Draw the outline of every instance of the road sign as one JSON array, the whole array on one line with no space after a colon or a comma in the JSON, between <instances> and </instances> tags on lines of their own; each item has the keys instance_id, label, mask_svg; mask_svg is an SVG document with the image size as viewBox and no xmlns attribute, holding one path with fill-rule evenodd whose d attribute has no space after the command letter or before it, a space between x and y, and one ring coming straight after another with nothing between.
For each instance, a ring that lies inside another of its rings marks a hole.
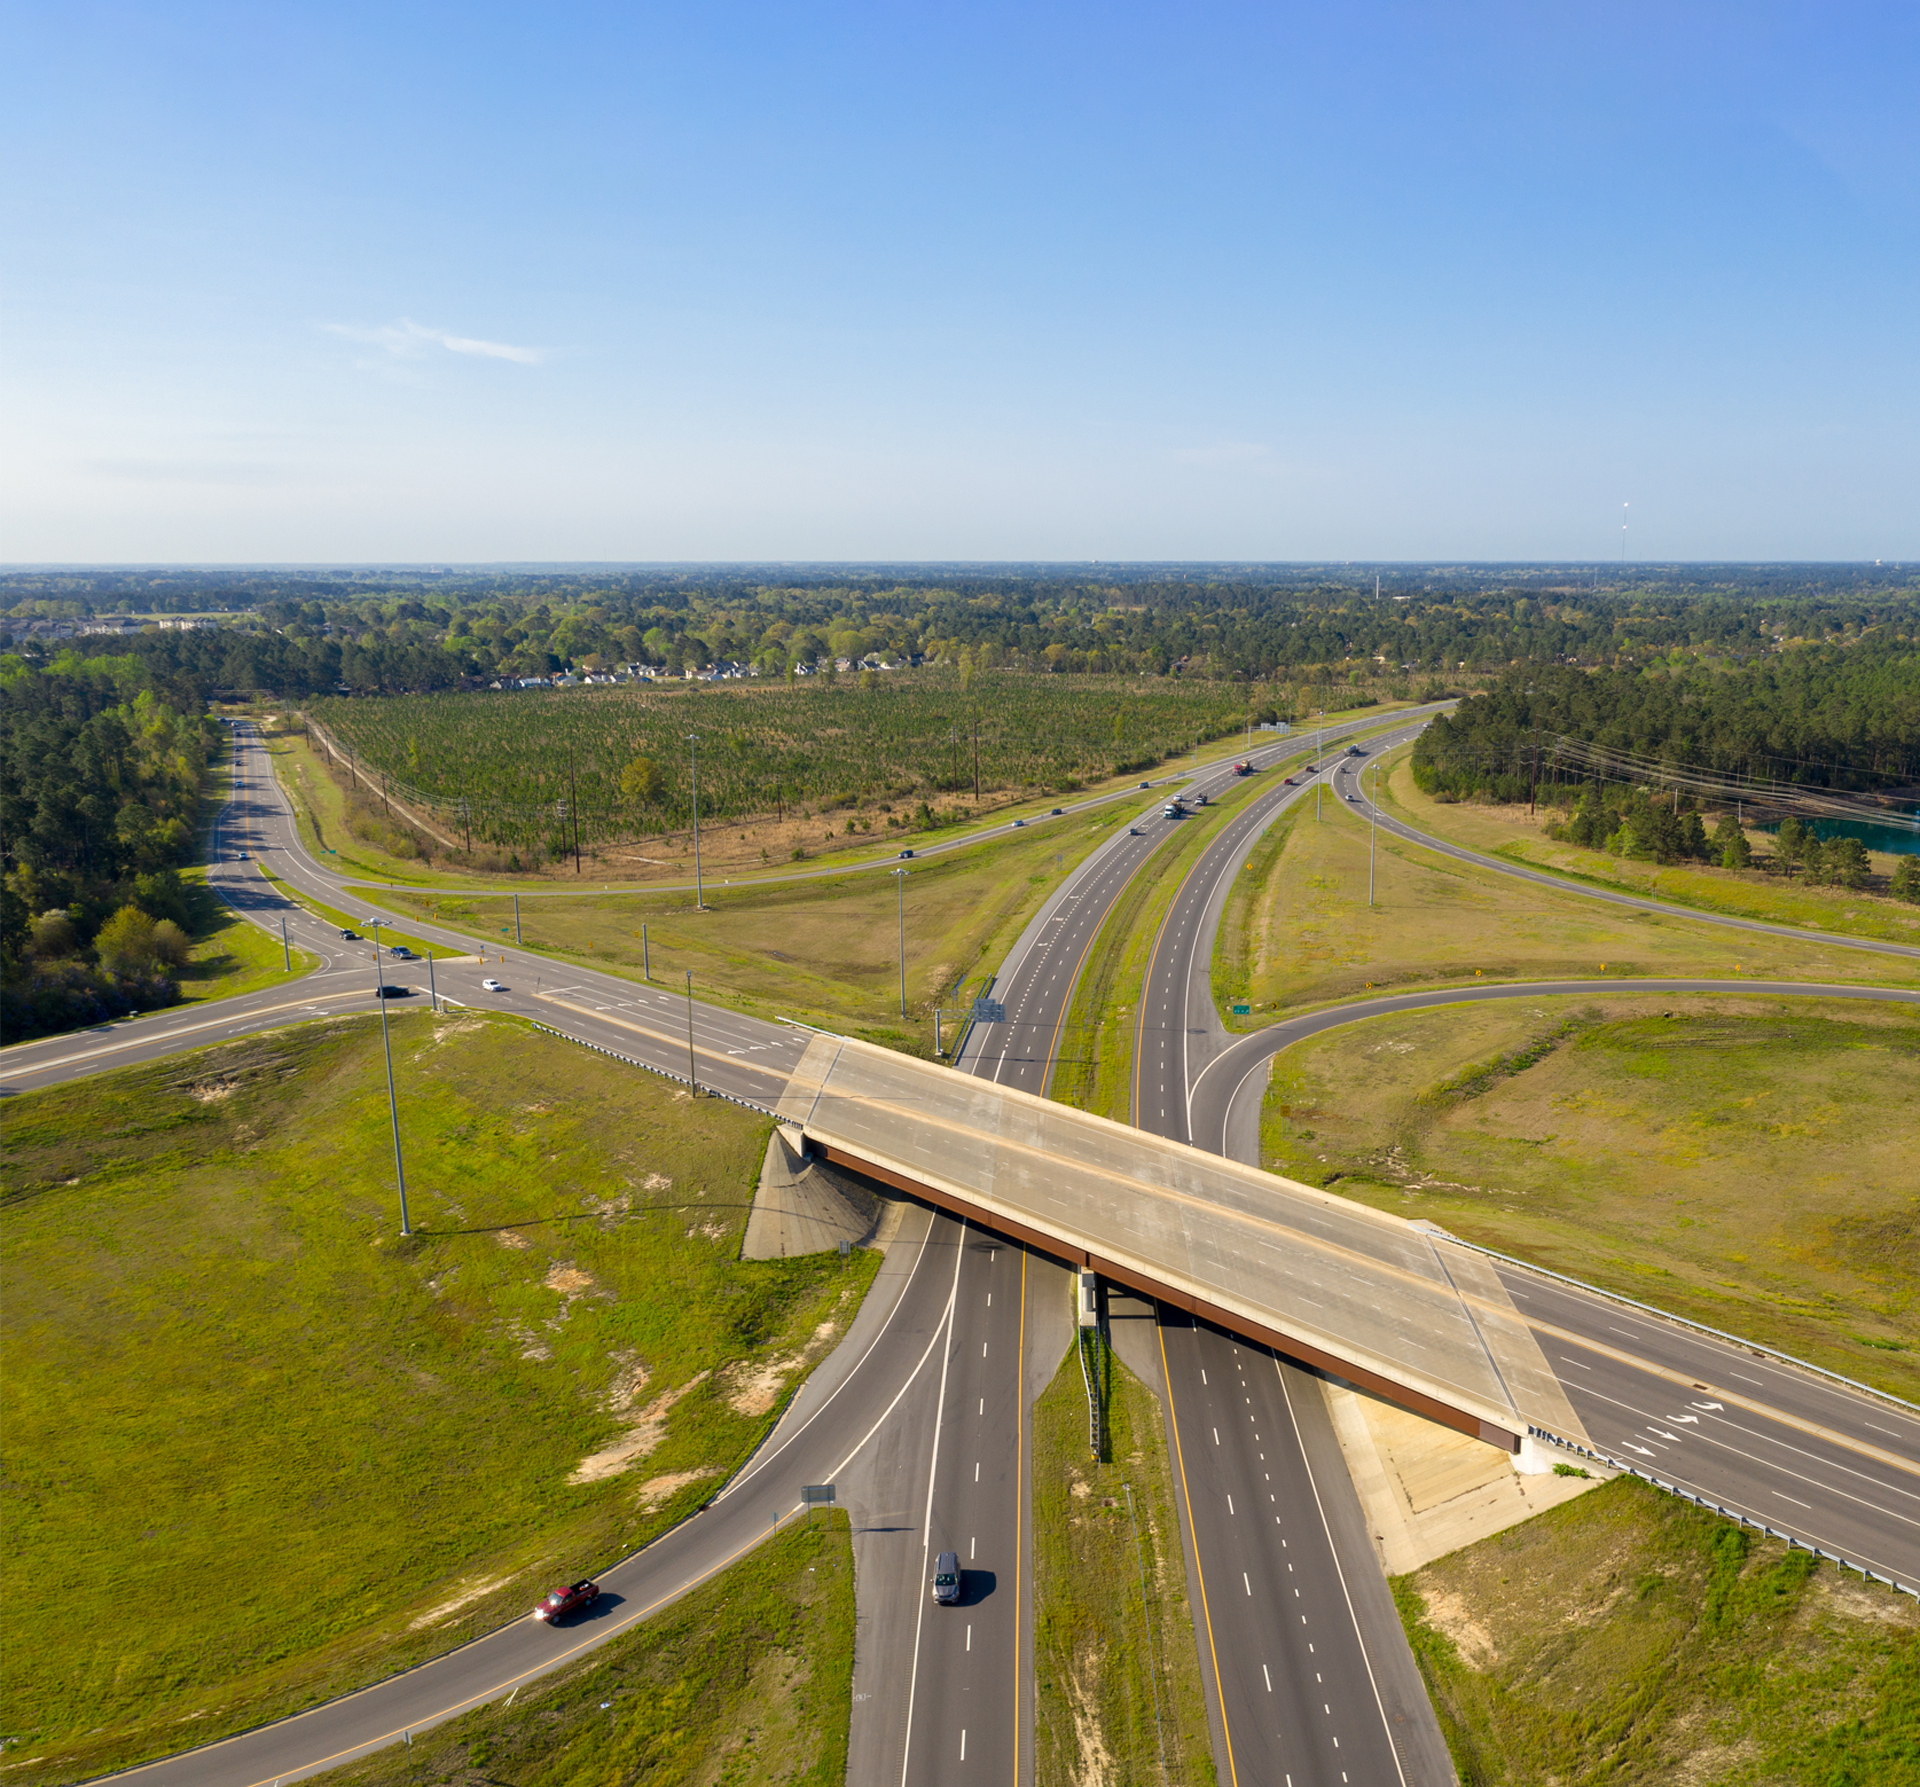
<instances>
[{"instance_id":1,"label":"road sign","mask_svg":"<svg viewBox=\"0 0 1920 1787\"><path fill-rule=\"evenodd\" d=\"M808 1506L819 1505L834 1505L836 1498L835 1486L831 1484L802 1486L802 1503Z\"/></svg>"},{"instance_id":2,"label":"road sign","mask_svg":"<svg viewBox=\"0 0 1920 1787\"><path fill-rule=\"evenodd\" d=\"M1236 1003L1231 1008L1233 1015L1250 1015L1251 1009L1250 1003Z\"/></svg>"},{"instance_id":3,"label":"road sign","mask_svg":"<svg viewBox=\"0 0 1920 1787\"><path fill-rule=\"evenodd\" d=\"M1006 1018L1006 1010L1004 1004L985 996L975 998L972 1010L975 1021L986 1023L1004 1022Z\"/></svg>"}]
</instances>

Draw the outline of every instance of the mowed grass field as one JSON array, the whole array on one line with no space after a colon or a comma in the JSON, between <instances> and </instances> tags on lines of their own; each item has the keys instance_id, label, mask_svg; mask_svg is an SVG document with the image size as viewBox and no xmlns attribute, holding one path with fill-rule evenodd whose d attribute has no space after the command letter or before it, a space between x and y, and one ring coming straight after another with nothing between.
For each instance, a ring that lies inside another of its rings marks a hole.
<instances>
[{"instance_id":1,"label":"mowed grass field","mask_svg":"<svg viewBox=\"0 0 1920 1787\"><path fill-rule=\"evenodd\" d=\"M1369 827L1347 804L1328 798L1318 821L1310 796L1266 833L1232 891L1216 943L1212 985L1223 1014L1237 998L1255 1006L1252 1017L1226 1021L1240 1030L1272 1021L1272 1014L1366 997L1370 993L1498 980L1715 976L1920 986L1920 959L1870 955L1810 935L1803 939L1746 934L1691 919L1621 910L1573 891L1562 893L1454 860L1380 831L1374 843L1374 907L1368 907Z\"/></svg>"},{"instance_id":2,"label":"mowed grass field","mask_svg":"<svg viewBox=\"0 0 1920 1787\"><path fill-rule=\"evenodd\" d=\"M1767 922L1883 939L1920 948L1920 909L1882 894L1816 886L1758 870L1732 871L1700 864L1666 865L1632 860L1548 838L1545 827L1556 811L1543 807L1530 816L1524 804L1435 801L1415 787L1409 761L1403 757L1377 790L1381 806L1413 825L1480 852L1671 903ZM1869 856L1876 875L1891 875L1895 858L1877 851ZM1771 839L1754 827L1747 834L1757 854L1771 853Z\"/></svg>"},{"instance_id":3,"label":"mowed grass field","mask_svg":"<svg viewBox=\"0 0 1920 1787\"><path fill-rule=\"evenodd\" d=\"M1625 990L1598 1000L1527 998L1382 1017L1329 1032L1277 1056L1263 1116L1263 1158L1273 1169L1409 1217L1425 1217L1466 1238L1794 1353L1901 1395L1920 1400L1920 1010L1809 997L1635 995Z\"/></svg>"},{"instance_id":4,"label":"mowed grass field","mask_svg":"<svg viewBox=\"0 0 1920 1787\"><path fill-rule=\"evenodd\" d=\"M444 1649L528 1607L552 1580L605 1565L695 1507L751 1450L793 1388L851 1320L877 1256L741 1263L736 1255L768 1128L764 1120L497 1017L411 1014L392 1023L414 1237L399 1237L379 1026L370 1018L301 1027L11 1100L0 1184L0 1365L9 1455L0 1631L7 1722L18 1780L73 1779L287 1712Z\"/></svg>"},{"instance_id":5,"label":"mowed grass field","mask_svg":"<svg viewBox=\"0 0 1920 1787\"><path fill-rule=\"evenodd\" d=\"M1417 1660L1463 1781L1524 1787L1777 1787L1911 1787L1920 1782L1920 1603L1623 1477L1395 1581L1395 1591Z\"/></svg>"},{"instance_id":6,"label":"mowed grass field","mask_svg":"<svg viewBox=\"0 0 1920 1787\"><path fill-rule=\"evenodd\" d=\"M709 879L706 911L696 910L692 894L612 894L520 901L520 933L526 947L558 959L562 979L569 959L638 979L649 953L655 982L677 992L691 968L697 995L769 1017L792 1016L923 1053L932 1051L934 1003L948 1012L945 1041L955 1037L954 1010L1009 948L1033 913L1088 853L1128 824L1139 803L1121 803L1090 813L1066 815L960 852L897 865L908 870L903 894L891 875L872 873L736 886ZM512 899L399 890L377 896L392 911L475 933L483 948L515 958ZM909 1021L900 1022L900 922L904 910Z\"/></svg>"},{"instance_id":7,"label":"mowed grass field","mask_svg":"<svg viewBox=\"0 0 1920 1787\"><path fill-rule=\"evenodd\" d=\"M325 1787L496 1787L597 1787L627 1782L724 1784L731 1787L839 1787L846 1777L855 1615L852 1549L846 1516L837 1513L810 1526L793 1524L706 1585L574 1665L527 1684L512 1706L490 1705L357 1763L313 1778Z\"/></svg>"}]
</instances>

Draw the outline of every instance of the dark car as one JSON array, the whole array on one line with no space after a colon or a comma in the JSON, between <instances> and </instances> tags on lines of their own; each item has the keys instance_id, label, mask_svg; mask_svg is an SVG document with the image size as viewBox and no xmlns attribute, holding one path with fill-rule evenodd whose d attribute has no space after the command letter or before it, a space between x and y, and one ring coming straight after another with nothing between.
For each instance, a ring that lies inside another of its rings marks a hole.
<instances>
[{"instance_id":1,"label":"dark car","mask_svg":"<svg viewBox=\"0 0 1920 1787\"><path fill-rule=\"evenodd\" d=\"M376 988L376 997L385 1000L412 996L413 989L403 985L385 984Z\"/></svg>"},{"instance_id":2,"label":"dark car","mask_svg":"<svg viewBox=\"0 0 1920 1787\"><path fill-rule=\"evenodd\" d=\"M590 1580L582 1580L552 1592L533 1610L535 1619L555 1625L572 1614L596 1604L601 1592L597 1583Z\"/></svg>"},{"instance_id":3,"label":"dark car","mask_svg":"<svg viewBox=\"0 0 1920 1787\"><path fill-rule=\"evenodd\" d=\"M1141 790L1145 790L1150 787L1150 783L1146 781L1142 781L1137 785Z\"/></svg>"},{"instance_id":4,"label":"dark car","mask_svg":"<svg viewBox=\"0 0 1920 1787\"><path fill-rule=\"evenodd\" d=\"M916 852L911 848L907 848L899 851L899 857L901 860L914 858Z\"/></svg>"},{"instance_id":5,"label":"dark car","mask_svg":"<svg viewBox=\"0 0 1920 1787\"><path fill-rule=\"evenodd\" d=\"M954 1604L959 1601L961 1592L961 1572L956 1552L938 1553L932 1585L933 1599L939 1604Z\"/></svg>"},{"instance_id":6,"label":"dark car","mask_svg":"<svg viewBox=\"0 0 1920 1787\"><path fill-rule=\"evenodd\" d=\"M1064 812L1064 808L1056 806L1050 810L1050 816L1061 816Z\"/></svg>"},{"instance_id":7,"label":"dark car","mask_svg":"<svg viewBox=\"0 0 1920 1787\"><path fill-rule=\"evenodd\" d=\"M355 941L362 940L359 933L350 928L339 930L339 936L342 940Z\"/></svg>"}]
</instances>

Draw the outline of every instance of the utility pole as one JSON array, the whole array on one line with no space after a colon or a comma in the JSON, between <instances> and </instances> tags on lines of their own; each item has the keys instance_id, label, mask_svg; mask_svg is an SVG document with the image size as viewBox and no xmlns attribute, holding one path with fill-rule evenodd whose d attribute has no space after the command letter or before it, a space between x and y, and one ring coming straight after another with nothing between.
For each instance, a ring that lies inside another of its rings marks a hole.
<instances>
[{"instance_id":1,"label":"utility pole","mask_svg":"<svg viewBox=\"0 0 1920 1787\"><path fill-rule=\"evenodd\" d=\"M643 924L641 934L643 946L643 978L651 981L650 962L650 948L647 925Z\"/></svg>"},{"instance_id":2,"label":"utility pole","mask_svg":"<svg viewBox=\"0 0 1920 1787\"><path fill-rule=\"evenodd\" d=\"M514 934L516 946L521 946L522 940L521 935L520 914L517 890L512 894L514 921Z\"/></svg>"},{"instance_id":3,"label":"utility pole","mask_svg":"<svg viewBox=\"0 0 1920 1787\"><path fill-rule=\"evenodd\" d=\"M704 910L704 901L700 859L697 765L697 733L690 733L688 737L690 749L692 787L692 817L693 843L696 873L696 911Z\"/></svg>"},{"instance_id":4,"label":"utility pole","mask_svg":"<svg viewBox=\"0 0 1920 1787\"><path fill-rule=\"evenodd\" d=\"M402 1237L410 1235L404 1178L404 1173L388 1024L387 1001L384 995L384 973L380 958L380 921L370 921L374 935L377 1003L380 1009L382 1035L400 1210Z\"/></svg>"},{"instance_id":5,"label":"utility pole","mask_svg":"<svg viewBox=\"0 0 1920 1787\"><path fill-rule=\"evenodd\" d=\"M1316 823L1322 819L1322 792L1325 780L1324 753L1324 708L1316 710L1316 717L1320 722L1316 734Z\"/></svg>"},{"instance_id":6,"label":"utility pole","mask_svg":"<svg viewBox=\"0 0 1920 1787\"><path fill-rule=\"evenodd\" d=\"M904 940L904 881L910 871L897 867L892 873L896 879L898 896L900 1016L904 1022L907 1016L907 1003Z\"/></svg>"},{"instance_id":7,"label":"utility pole","mask_svg":"<svg viewBox=\"0 0 1920 1787\"><path fill-rule=\"evenodd\" d=\"M973 776L976 808L980 805L981 797L979 759L979 726L976 718L973 727Z\"/></svg>"},{"instance_id":8,"label":"utility pole","mask_svg":"<svg viewBox=\"0 0 1920 1787\"><path fill-rule=\"evenodd\" d=\"M290 947L288 936L287 917L283 914L281 922L283 945L284 968L286 972L291 972Z\"/></svg>"},{"instance_id":9,"label":"utility pole","mask_svg":"<svg viewBox=\"0 0 1920 1787\"><path fill-rule=\"evenodd\" d=\"M434 961L430 948L427 957L427 963L429 971L430 993L430 1007L437 1013L438 1009L437 1000L437 988L435 976Z\"/></svg>"},{"instance_id":10,"label":"utility pole","mask_svg":"<svg viewBox=\"0 0 1920 1787\"><path fill-rule=\"evenodd\" d=\"M697 1068L694 1039L694 1009L691 970L686 970L686 987L689 1063L689 1080L691 1097L698 1098Z\"/></svg>"}]
</instances>

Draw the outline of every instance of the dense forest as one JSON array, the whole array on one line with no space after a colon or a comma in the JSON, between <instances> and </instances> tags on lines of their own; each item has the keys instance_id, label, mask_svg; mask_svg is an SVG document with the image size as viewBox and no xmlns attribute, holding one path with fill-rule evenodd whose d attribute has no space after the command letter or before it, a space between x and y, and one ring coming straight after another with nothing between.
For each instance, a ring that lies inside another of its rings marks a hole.
<instances>
[{"instance_id":1,"label":"dense forest","mask_svg":"<svg viewBox=\"0 0 1920 1787\"><path fill-rule=\"evenodd\" d=\"M1416 777L1427 792L1510 801L1528 799L1542 775L1550 787L1583 784L1587 769L1602 753L1662 770L1701 770L1761 790L1822 790L1884 796L1920 784L1920 646L1897 638L1862 638L1850 644L1825 644L1728 665L1696 661L1582 671L1546 664L1516 668L1425 730L1414 754ZM1596 748L1569 754L1569 741Z\"/></svg>"},{"instance_id":2,"label":"dense forest","mask_svg":"<svg viewBox=\"0 0 1920 1787\"><path fill-rule=\"evenodd\" d=\"M0 844L7 872L0 886L0 1031L8 1042L173 1002L179 994L168 972L186 959L195 896L177 871L192 855L196 814L218 730L195 702L177 706L150 685L145 665L135 656L82 658L71 653L40 669L0 658Z\"/></svg>"},{"instance_id":3,"label":"dense forest","mask_svg":"<svg viewBox=\"0 0 1920 1787\"><path fill-rule=\"evenodd\" d=\"M858 569L740 570L293 573L193 572L16 573L0 578L0 642L31 652L50 630L108 616L222 615L219 628L73 640L75 650L141 654L153 680L182 699L224 690L298 697L321 693L425 692L482 686L494 680L640 663L674 673L711 664L748 664L765 677L865 660L1043 671L1262 681L1338 666L1396 684L1523 664L1638 665L1669 654L1743 661L1799 643L1920 635L1920 571L1866 566L1642 568L1629 575L1559 567L1214 567Z\"/></svg>"}]
</instances>

